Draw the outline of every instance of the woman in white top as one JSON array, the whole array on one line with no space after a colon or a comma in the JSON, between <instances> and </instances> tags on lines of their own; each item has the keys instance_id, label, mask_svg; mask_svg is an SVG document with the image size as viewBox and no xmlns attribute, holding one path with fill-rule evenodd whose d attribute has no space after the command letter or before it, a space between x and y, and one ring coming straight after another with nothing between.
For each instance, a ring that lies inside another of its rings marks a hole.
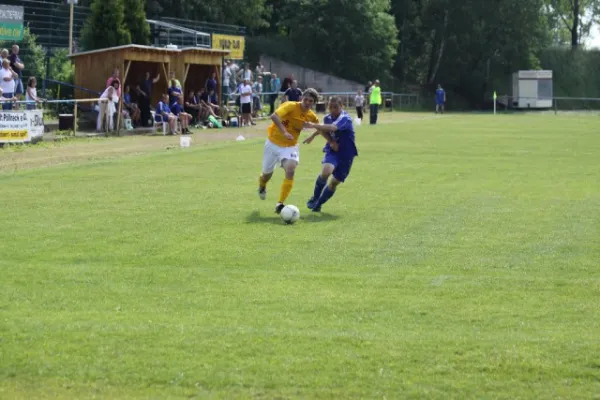
<instances>
[{"instance_id":1,"label":"woman in white top","mask_svg":"<svg viewBox=\"0 0 600 400\"><path fill-rule=\"evenodd\" d=\"M0 69L0 90L1 88L3 93L2 96L6 99L13 99L14 95L15 85L15 80L18 76L10 67L10 62L7 58L2 61L2 69ZM2 110L12 110L13 106L13 103L8 101L4 101L2 105Z\"/></svg>"},{"instance_id":2,"label":"woman in white top","mask_svg":"<svg viewBox=\"0 0 600 400\"><path fill-rule=\"evenodd\" d=\"M252 82L252 72L249 67L249 65L247 62L244 66L244 68L238 72L238 77L242 79L243 80L247 80L250 82Z\"/></svg>"},{"instance_id":3,"label":"woman in white top","mask_svg":"<svg viewBox=\"0 0 600 400\"><path fill-rule=\"evenodd\" d=\"M100 97L99 104L99 111L97 121L97 131L102 131L102 126L104 121L106 121L106 126L109 131L114 130L114 116L116 112L116 105L119 99L117 93L119 85L119 81L113 81L111 86L110 86L104 91Z\"/></svg>"},{"instance_id":4,"label":"woman in white top","mask_svg":"<svg viewBox=\"0 0 600 400\"><path fill-rule=\"evenodd\" d=\"M30 77L28 80L26 92L27 109L29 110L36 109L36 103L40 103L45 100L37 97L37 88L36 90L37 81L35 77Z\"/></svg>"}]
</instances>

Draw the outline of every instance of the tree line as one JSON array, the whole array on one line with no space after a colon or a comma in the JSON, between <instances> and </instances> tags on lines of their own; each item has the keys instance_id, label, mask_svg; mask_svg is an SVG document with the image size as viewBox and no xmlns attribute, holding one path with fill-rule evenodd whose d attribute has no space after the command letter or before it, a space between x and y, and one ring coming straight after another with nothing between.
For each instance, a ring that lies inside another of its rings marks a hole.
<instances>
[{"instance_id":1,"label":"tree line","mask_svg":"<svg viewBox=\"0 0 600 400\"><path fill-rule=\"evenodd\" d=\"M557 63L568 73L571 63L585 56L573 56L573 52L585 52L581 45L600 16L600 0L370 0L366 1L340 0L81 0L82 4L92 7L92 14L82 36L82 47L89 49L129 43L148 44L150 33L144 17L172 17L246 26L248 38L248 57L253 58L264 53L298 64L349 79L363 82L378 77L392 89L431 88L440 83L469 106L481 106L492 90L509 90L508 76L519 69L551 68Z\"/></svg>"}]
</instances>

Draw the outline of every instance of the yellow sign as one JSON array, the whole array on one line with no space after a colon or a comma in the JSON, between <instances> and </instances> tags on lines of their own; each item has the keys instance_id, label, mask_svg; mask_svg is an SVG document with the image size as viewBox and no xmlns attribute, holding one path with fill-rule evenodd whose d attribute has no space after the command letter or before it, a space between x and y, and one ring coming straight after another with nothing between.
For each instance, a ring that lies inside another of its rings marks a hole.
<instances>
[{"instance_id":1,"label":"yellow sign","mask_svg":"<svg viewBox=\"0 0 600 400\"><path fill-rule=\"evenodd\" d=\"M22 141L27 138L27 134L29 132L26 130L0 130L0 140L5 141Z\"/></svg>"},{"instance_id":2,"label":"yellow sign","mask_svg":"<svg viewBox=\"0 0 600 400\"><path fill-rule=\"evenodd\" d=\"M212 34L212 48L214 49L227 50L231 52L227 58L238 60L242 60L244 58L245 42L245 36L240 36L217 34Z\"/></svg>"}]
</instances>

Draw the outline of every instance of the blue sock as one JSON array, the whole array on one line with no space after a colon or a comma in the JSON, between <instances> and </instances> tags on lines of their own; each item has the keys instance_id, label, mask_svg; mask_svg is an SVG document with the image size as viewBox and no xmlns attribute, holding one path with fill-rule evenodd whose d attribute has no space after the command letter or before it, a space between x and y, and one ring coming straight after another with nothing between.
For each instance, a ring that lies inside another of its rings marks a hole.
<instances>
[{"instance_id":1,"label":"blue sock","mask_svg":"<svg viewBox=\"0 0 600 400\"><path fill-rule=\"evenodd\" d=\"M318 200L322 193L323 189L327 183L327 179L323 179L321 175L319 175L315 183L315 185L313 197L315 200Z\"/></svg>"},{"instance_id":2,"label":"blue sock","mask_svg":"<svg viewBox=\"0 0 600 400\"><path fill-rule=\"evenodd\" d=\"M320 206L326 203L335 193L334 189L333 191L329 186L326 186L317 202L318 206Z\"/></svg>"}]
</instances>

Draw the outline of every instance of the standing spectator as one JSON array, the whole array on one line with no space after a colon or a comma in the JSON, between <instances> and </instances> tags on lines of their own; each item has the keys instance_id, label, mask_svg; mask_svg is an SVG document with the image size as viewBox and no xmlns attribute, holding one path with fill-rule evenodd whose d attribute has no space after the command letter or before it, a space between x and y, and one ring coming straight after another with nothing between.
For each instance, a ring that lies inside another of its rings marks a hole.
<instances>
[{"instance_id":1,"label":"standing spectator","mask_svg":"<svg viewBox=\"0 0 600 400\"><path fill-rule=\"evenodd\" d=\"M370 91L370 124L374 125L377 123L378 113L378 109L382 102L380 84L379 80L376 80Z\"/></svg>"},{"instance_id":2,"label":"standing spectator","mask_svg":"<svg viewBox=\"0 0 600 400\"><path fill-rule=\"evenodd\" d=\"M302 96L302 91L297 88L298 84L296 80L292 80L291 86L285 93L285 100L287 101L298 102Z\"/></svg>"},{"instance_id":3,"label":"standing spectator","mask_svg":"<svg viewBox=\"0 0 600 400\"><path fill-rule=\"evenodd\" d=\"M110 131L114 130L114 115L116 112L116 105L119 99L117 95L118 86L120 86L118 81L113 81L111 86L107 87L100 97L99 104L99 111L97 119L97 130L98 132L102 131L103 125L106 121L106 128Z\"/></svg>"},{"instance_id":4,"label":"standing spectator","mask_svg":"<svg viewBox=\"0 0 600 400\"><path fill-rule=\"evenodd\" d=\"M12 47L12 52L9 56L10 64L10 68L18 75L15 79L15 88L14 92L17 97L25 92L24 91L22 80L21 81L24 65L18 55L20 50L18 45L14 44Z\"/></svg>"},{"instance_id":5,"label":"standing spectator","mask_svg":"<svg viewBox=\"0 0 600 400\"><path fill-rule=\"evenodd\" d=\"M281 88L281 84L280 80L277 76L277 74L272 74L271 80L270 83L270 90L272 93L270 96L270 115L274 113L275 107L275 103L277 99L277 93L280 89Z\"/></svg>"},{"instance_id":6,"label":"standing spectator","mask_svg":"<svg viewBox=\"0 0 600 400\"><path fill-rule=\"evenodd\" d=\"M163 93L162 100L158 102L155 113L155 121L157 122L168 123L170 130L170 134L176 135L176 131L177 117L172 113L168 103L170 97L166 94Z\"/></svg>"},{"instance_id":7,"label":"standing spectator","mask_svg":"<svg viewBox=\"0 0 600 400\"><path fill-rule=\"evenodd\" d=\"M37 97L37 88L36 90L37 81L35 77L30 77L28 81L26 92L27 109L29 110L36 109L37 103L42 103L43 99Z\"/></svg>"},{"instance_id":8,"label":"standing spectator","mask_svg":"<svg viewBox=\"0 0 600 400\"><path fill-rule=\"evenodd\" d=\"M262 95L263 91L262 76L258 76L258 80L254 83L253 88L253 107L254 117L258 116L257 115L257 112L261 110L262 108Z\"/></svg>"},{"instance_id":9,"label":"standing spectator","mask_svg":"<svg viewBox=\"0 0 600 400\"><path fill-rule=\"evenodd\" d=\"M210 77L211 78L207 79L205 86L207 92L215 91L215 93L217 89L217 85L216 72L212 72Z\"/></svg>"},{"instance_id":10,"label":"standing spectator","mask_svg":"<svg viewBox=\"0 0 600 400\"><path fill-rule=\"evenodd\" d=\"M250 126L250 121L252 110L252 88L248 79L244 79L242 86L240 88L240 105L242 117L242 126L245 124Z\"/></svg>"},{"instance_id":11,"label":"standing spectator","mask_svg":"<svg viewBox=\"0 0 600 400\"><path fill-rule=\"evenodd\" d=\"M107 87L111 86L113 81L116 81L120 83L120 78L119 80L120 75L120 71L119 68L114 68L112 75L107 79L106 86ZM121 95L121 85L119 85L118 93L117 94L119 97L120 99Z\"/></svg>"},{"instance_id":12,"label":"standing spectator","mask_svg":"<svg viewBox=\"0 0 600 400\"><path fill-rule=\"evenodd\" d=\"M0 90L1 88L3 93L2 96L6 99L12 99L16 98L15 91L15 81L19 75L10 68L10 63L9 59L4 59L2 62L2 68L0 71ZM14 104L5 100L2 106L2 110L12 110Z\"/></svg>"},{"instance_id":13,"label":"standing spectator","mask_svg":"<svg viewBox=\"0 0 600 400\"><path fill-rule=\"evenodd\" d=\"M231 62L227 60L226 65L223 74L222 87L224 104L226 105L229 100L230 88L230 83L232 76L231 66Z\"/></svg>"},{"instance_id":14,"label":"standing spectator","mask_svg":"<svg viewBox=\"0 0 600 400\"><path fill-rule=\"evenodd\" d=\"M286 77L283 81L280 88L281 98L281 103L283 103L286 101L285 94L289 88L290 88L292 83L292 79L290 77Z\"/></svg>"},{"instance_id":15,"label":"standing spectator","mask_svg":"<svg viewBox=\"0 0 600 400\"><path fill-rule=\"evenodd\" d=\"M256 66L255 71L256 76L262 76L264 73L264 68L262 64L258 63Z\"/></svg>"},{"instance_id":16,"label":"standing spectator","mask_svg":"<svg viewBox=\"0 0 600 400\"><path fill-rule=\"evenodd\" d=\"M0 87L0 103L10 103L14 101L18 101L19 100L15 97L9 98L5 98L3 92L3 91Z\"/></svg>"},{"instance_id":17,"label":"standing spectator","mask_svg":"<svg viewBox=\"0 0 600 400\"><path fill-rule=\"evenodd\" d=\"M140 84L137 86L136 91L138 95L138 102L141 114L141 120L142 126L148 126L148 123L151 117L150 109L152 101L152 95L153 85L159 81L160 77L160 72L153 80L151 77L150 72L146 72L145 77Z\"/></svg>"},{"instance_id":18,"label":"standing spectator","mask_svg":"<svg viewBox=\"0 0 600 400\"><path fill-rule=\"evenodd\" d=\"M177 100L182 94L182 93L181 89L177 86L177 82L176 79L173 79L170 81L171 85L168 89L169 103L170 105L174 104Z\"/></svg>"},{"instance_id":19,"label":"standing spectator","mask_svg":"<svg viewBox=\"0 0 600 400\"><path fill-rule=\"evenodd\" d=\"M0 52L0 64L4 59L8 59L9 53L10 52L6 49L2 49Z\"/></svg>"},{"instance_id":20,"label":"standing spectator","mask_svg":"<svg viewBox=\"0 0 600 400\"><path fill-rule=\"evenodd\" d=\"M368 81L368 82L365 87L364 93L370 93L370 90L373 85L371 81Z\"/></svg>"},{"instance_id":21,"label":"standing spectator","mask_svg":"<svg viewBox=\"0 0 600 400\"><path fill-rule=\"evenodd\" d=\"M437 88L435 95L436 105L436 114L439 112L444 113L446 98L446 94L444 90L441 85L438 85Z\"/></svg>"},{"instance_id":22,"label":"standing spectator","mask_svg":"<svg viewBox=\"0 0 600 400\"><path fill-rule=\"evenodd\" d=\"M230 81L230 95L234 93L238 87L238 81L237 76L239 71L239 67L236 63L232 62L231 61L230 67L231 73L232 73Z\"/></svg>"},{"instance_id":23,"label":"standing spectator","mask_svg":"<svg viewBox=\"0 0 600 400\"><path fill-rule=\"evenodd\" d=\"M363 119L363 111L365 100L362 90L359 89L355 98L355 105L357 113L357 117L361 120Z\"/></svg>"},{"instance_id":24,"label":"standing spectator","mask_svg":"<svg viewBox=\"0 0 600 400\"><path fill-rule=\"evenodd\" d=\"M175 71L170 71L169 76L169 80L172 81L174 80L175 82L175 86L179 89L181 90L182 88L182 86L179 80L177 79L176 78Z\"/></svg>"},{"instance_id":25,"label":"standing spectator","mask_svg":"<svg viewBox=\"0 0 600 400\"><path fill-rule=\"evenodd\" d=\"M243 81L247 80L250 82L252 82L252 72L249 67L249 65L250 64L246 63L244 64L244 68L238 72L238 78L242 80Z\"/></svg>"}]
</instances>

